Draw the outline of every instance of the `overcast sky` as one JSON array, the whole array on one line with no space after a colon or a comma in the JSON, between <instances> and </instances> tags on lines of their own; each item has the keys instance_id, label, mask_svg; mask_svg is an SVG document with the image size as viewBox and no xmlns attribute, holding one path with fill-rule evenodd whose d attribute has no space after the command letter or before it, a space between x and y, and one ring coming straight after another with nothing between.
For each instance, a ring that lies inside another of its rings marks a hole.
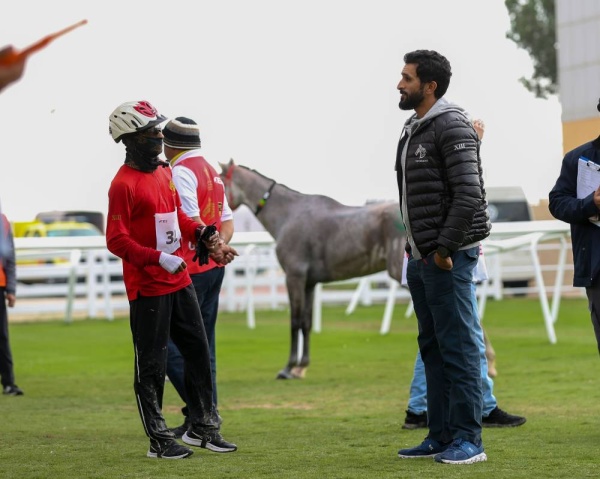
<instances>
[{"instance_id":1,"label":"overcast sky","mask_svg":"<svg viewBox=\"0 0 600 479\"><path fill-rule=\"evenodd\" d=\"M0 195L2 210L14 221L32 220L39 211L84 209L107 212L107 187L124 158L124 146L115 144L108 134L108 114L122 102L146 99L167 117L188 116L200 124L204 156L214 164L232 159L300 192L324 194L354 206L371 199L398 199L394 167L397 140L408 112L399 111L397 85L403 65L403 54L414 49L436 49L452 63L453 77L446 97L485 121L487 128L482 148L486 186L522 186L532 204L545 197L559 173L562 149L559 99L537 100L517 80L532 73L530 57L504 36L510 24L503 0L431 0L427 3L399 0L307 0L300 2L281 0L164 1L130 0L119 2L67 0L18 0L0 19L0 43L22 48L41 37L85 18L89 22L31 57L24 78L0 94L0 129L3 141Z\"/></svg>"}]
</instances>

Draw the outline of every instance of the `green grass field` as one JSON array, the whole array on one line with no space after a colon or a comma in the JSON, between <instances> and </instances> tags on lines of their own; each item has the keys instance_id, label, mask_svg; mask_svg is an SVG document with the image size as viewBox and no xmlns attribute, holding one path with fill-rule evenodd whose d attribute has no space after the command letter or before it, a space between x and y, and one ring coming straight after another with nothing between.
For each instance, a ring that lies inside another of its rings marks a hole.
<instances>
[{"instance_id":1,"label":"green grass field","mask_svg":"<svg viewBox=\"0 0 600 479\"><path fill-rule=\"evenodd\" d=\"M295 478L570 478L599 477L597 446L600 441L598 350L584 299L563 300L556 328L558 344L548 343L538 300L520 298L488 303L484 323L498 355L495 394L502 409L527 416L527 424L515 429L483 429L488 462L465 466L440 465L430 460L401 460L396 455L399 448L419 444L427 431L401 430L416 351L416 318L404 319L404 307L397 306L391 332L384 336L378 334L384 306L361 307L347 317L342 307L323 310L323 333L312 335L312 363L304 380L278 381L274 378L287 360L289 345L288 311L258 311L256 330L247 329L244 314L221 313L218 326L219 390L223 437L238 444L238 453L218 454L199 448L189 460L171 461L145 458L148 445L135 405L132 387L133 357L128 320L81 320L68 325L61 321L11 324L10 330L17 382L25 390L25 397L0 397L0 478L9 478ZM180 401L171 385L166 386L164 412L169 426L181 423Z\"/></svg>"}]
</instances>

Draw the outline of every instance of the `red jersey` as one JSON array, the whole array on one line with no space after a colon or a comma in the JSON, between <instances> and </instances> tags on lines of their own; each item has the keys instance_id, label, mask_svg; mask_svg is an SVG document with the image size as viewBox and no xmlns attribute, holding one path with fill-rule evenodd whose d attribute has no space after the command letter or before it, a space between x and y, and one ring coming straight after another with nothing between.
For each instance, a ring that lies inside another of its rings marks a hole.
<instances>
[{"instance_id":1,"label":"red jersey","mask_svg":"<svg viewBox=\"0 0 600 479\"><path fill-rule=\"evenodd\" d=\"M207 225L215 224L216 228L220 231L225 193L224 185L218 173L202 156L198 155L198 150L191 150L185 152L175 159L173 166L173 176L177 177L176 181L179 193L184 200L184 208L189 216L199 216L202 222ZM208 271L216 267L224 267L216 263L210 257L208 264L200 266L198 262L193 262L192 259L195 253L195 242L184 241L182 245L185 260L190 274L196 274ZM185 190L189 191L194 188L197 205L187 204L186 210ZM184 173L184 168L188 170Z\"/></svg>"},{"instance_id":2,"label":"red jersey","mask_svg":"<svg viewBox=\"0 0 600 479\"><path fill-rule=\"evenodd\" d=\"M151 173L142 171L123 165L112 180L108 195L109 201L106 238L108 249L123 260L124 281L129 300L135 300L139 294L146 296L159 296L177 291L192 283L187 269L179 273L171 274L158 264L161 251L182 257L182 235L185 241L194 240L197 223L192 220L180 209L181 203L172 180L170 168L160 167Z\"/></svg>"}]
</instances>

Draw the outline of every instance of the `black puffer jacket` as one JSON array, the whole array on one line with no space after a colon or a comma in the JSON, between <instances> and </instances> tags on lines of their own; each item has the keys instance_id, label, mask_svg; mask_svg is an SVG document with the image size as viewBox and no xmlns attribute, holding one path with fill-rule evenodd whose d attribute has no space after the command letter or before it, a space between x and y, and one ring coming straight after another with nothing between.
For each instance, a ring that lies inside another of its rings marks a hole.
<instances>
[{"instance_id":1,"label":"black puffer jacket","mask_svg":"<svg viewBox=\"0 0 600 479\"><path fill-rule=\"evenodd\" d=\"M491 228L483 183L478 137L470 121L461 108L451 104L441 98L422 119L410 118L407 122L398 146L396 166L401 208L409 237L408 250L410 246L418 248L419 256L425 257L442 245L453 253L463 246L478 242L489 236Z\"/></svg>"}]
</instances>

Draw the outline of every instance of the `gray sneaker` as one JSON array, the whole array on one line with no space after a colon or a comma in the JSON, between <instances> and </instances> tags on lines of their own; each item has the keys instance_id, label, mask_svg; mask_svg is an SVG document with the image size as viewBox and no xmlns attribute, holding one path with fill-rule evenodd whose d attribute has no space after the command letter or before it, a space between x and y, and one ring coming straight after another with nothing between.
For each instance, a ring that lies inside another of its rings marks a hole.
<instances>
[{"instance_id":1,"label":"gray sneaker","mask_svg":"<svg viewBox=\"0 0 600 479\"><path fill-rule=\"evenodd\" d=\"M224 440L219 432L220 431L197 432L192 429L184 433L181 440L186 444L205 448L211 451L220 453L233 452L237 450L237 446Z\"/></svg>"},{"instance_id":2,"label":"gray sneaker","mask_svg":"<svg viewBox=\"0 0 600 479\"><path fill-rule=\"evenodd\" d=\"M186 458L192 455L193 451L186 447L181 445L174 440L168 440L162 441L150 440L150 447L147 453L147 457L151 458L174 459L181 459Z\"/></svg>"},{"instance_id":3,"label":"gray sneaker","mask_svg":"<svg viewBox=\"0 0 600 479\"><path fill-rule=\"evenodd\" d=\"M13 396L20 396L25 394L23 392L17 385L13 384L12 385L8 385L3 388L3 393L4 395Z\"/></svg>"},{"instance_id":4,"label":"gray sneaker","mask_svg":"<svg viewBox=\"0 0 600 479\"><path fill-rule=\"evenodd\" d=\"M183 424L177 427L170 429L170 430L174 435L176 439L181 439L184 433L188 430L191 425L191 420L187 417L185 417L184 422Z\"/></svg>"}]
</instances>

